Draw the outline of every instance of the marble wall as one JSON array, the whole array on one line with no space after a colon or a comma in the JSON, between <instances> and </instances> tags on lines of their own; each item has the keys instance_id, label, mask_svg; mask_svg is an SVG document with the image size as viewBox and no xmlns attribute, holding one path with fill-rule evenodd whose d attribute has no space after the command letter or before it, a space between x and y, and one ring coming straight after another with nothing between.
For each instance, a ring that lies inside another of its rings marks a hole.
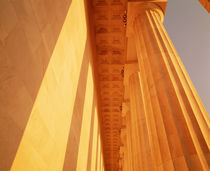
<instances>
[{"instance_id":1,"label":"marble wall","mask_svg":"<svg viewBox=\"0 0 210 171\"><path fill-rule=\"evenodd\" d=\"M57 1L43 0L1 0L0 3L0 110L0 170L28 170L32 171L61 170L103 170L103 157L102 152L98 113L96 88L94 84L95 79L92 67L93 63L92 57L94 53L93 51L90 30L88 29L89 23L87 12L87 4L82 0L61 0Z\"/></svg>"}]
</instances>

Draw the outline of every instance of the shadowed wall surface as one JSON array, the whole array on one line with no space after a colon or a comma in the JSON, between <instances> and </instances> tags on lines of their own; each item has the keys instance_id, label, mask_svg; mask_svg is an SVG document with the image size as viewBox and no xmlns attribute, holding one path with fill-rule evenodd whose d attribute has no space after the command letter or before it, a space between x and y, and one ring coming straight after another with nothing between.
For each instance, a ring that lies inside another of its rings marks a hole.
<instances>
[{"instance_id":1,"label":"shadowed wall surface","mask_svg":"<svg viewBox=\"0 0 210 171\"><path fill-rule=\"evenodd\" d=\"M19 1L14 0L12 1L2 0L0 3L0 71L0 123L1 127L0 136L0 170L9 170L16 153L20 141L29 117L43 77L52 54L68 9L72 1L58 1L50 4L46 1L25 1L27 0Z\"/></svg>"},{"instance_id":2,"label":"shadowed wall surface","mask_svg":"<svg viewBox=\"0 0 210 171\"><path fill-rule=\"evenodd\" d=\"M210 114L210 53L210 15L206 10L200 3L199 1L189 0L181 1L183 0L168 0L168 2L164 22L164 24L168 33L176 48L183 62L194 85L208 113Z\"/></svg>"}]
</instances>

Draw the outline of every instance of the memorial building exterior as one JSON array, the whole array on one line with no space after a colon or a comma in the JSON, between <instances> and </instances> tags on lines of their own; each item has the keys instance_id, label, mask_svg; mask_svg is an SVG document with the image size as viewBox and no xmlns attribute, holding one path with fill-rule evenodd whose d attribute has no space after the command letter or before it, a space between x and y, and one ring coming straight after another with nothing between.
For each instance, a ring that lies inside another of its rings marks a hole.
<instances>
[{"instance_id":1,"label":"memorial building exterior","mask_svg":"<svg viewBox=\"0 0 210 171\"><path fill-rule=\"evenodd\" d=\"M165 11L168 0L25 0L0 0L0 158L0 171L76 171L150 171L160 170L173 171L206 171L210 169L210 123L208 115L163 25ZM206 0L200 0L201 4L210 12L210 2Z\"/></svg>"}]
</instances>

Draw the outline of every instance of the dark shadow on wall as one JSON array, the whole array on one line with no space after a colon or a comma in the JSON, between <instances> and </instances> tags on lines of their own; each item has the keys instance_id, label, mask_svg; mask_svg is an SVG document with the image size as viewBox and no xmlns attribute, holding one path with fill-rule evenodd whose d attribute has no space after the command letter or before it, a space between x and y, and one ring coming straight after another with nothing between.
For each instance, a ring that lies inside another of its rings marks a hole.
<instances>
[{"instance_id":1,"label":"dark shadow on wall","mask_svg":"<svg viewBox=\"0 0 210 171\"><path fill-rule=\"evenodd\" d=\"M95 170L99 169L98 168L98 150L99 136L99 126L97 129L97 134L96 147L96 152L95 156L96 154L95 166Z\"/></svg>"},{"instance_id":2,"label":"dark shadow on wall","mask_svg":"<svg viewBox=\"0 0 210 171\"><path fill-rule=\"evenodd\" d=\"M98 148L99 144L98 146L99 140L99 128L98 126L97 135L97 141L96 154L96 159L95 163L96 161L95 166L95 171L99 170L98 169L98 164L97 166L98 162L98 151L99 149Z\"/></svg>"},{"instance_id":3,"label":"dark shadow on wall","mask_svg":"<svg viewBox=\"0 0 210 171\"><path fill-rule=\"evenodd\" d=\"M86 168L87 171L91 171L91 167L92 155L93 137L94 139L93 135L94 127L95 122L94 124L95 115L97 115L97 113L95 113L96 102L95 95L93 96L94 100L93 98L92 112L91 121L90 130L90 134L89 138L90 136L88 151L87 167Z\"/></svg>"},{"instance_id":4,"label":"dark shadow on wall","mask_svg":"<svg viewBox=\"0 0 210 171\"><path fill-rule=\"evenodd\" d=\"M4 0L0 0L0 23L1 27L0 34L0 170L4 171L8 171L12 164L27 123L35 100L43 78L61 30L69 8L71 4L71 0L59 0L50 2L49 0L16 0L10 1Z\"/></svg>"},{"instance_id":5,"label":"dark shadow on wall","mask_svg":"<svg viewBox=\"0 0 210 171\"><path fill-rule=\"evenodd\" d=\"M88 68L90 64L89 61L90 56L88 54L89 50L88 48L87 41L86 44L83 59L80 72L79 78L76 95L74 105L73 111L71 124L69 134L66 152L64 164L63 169L65 171L76 170L77 164L78 155L80 140L81 131L83 114L84 114L84 107L86 88L87 84Z\"/></svg>"}]
</instances>

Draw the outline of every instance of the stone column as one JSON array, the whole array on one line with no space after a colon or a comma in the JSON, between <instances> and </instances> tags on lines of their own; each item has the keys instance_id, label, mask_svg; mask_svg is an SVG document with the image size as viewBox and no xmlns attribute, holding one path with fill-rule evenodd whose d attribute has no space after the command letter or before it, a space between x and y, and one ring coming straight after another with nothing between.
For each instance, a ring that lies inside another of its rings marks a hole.
<instances>
[{"instance_id":1,"label":"stone column","mask_svg":"<svg viewBox=\"0 0 210 171\"><path fill-rule=\"evenodd\" d=\"M129 171L133 170L132 167L132 156L131 141L131 137L129 121L130 112L129 105L129 101L124 101L122 105L122 116L123 120L122 121L123 129L121 129L121 135L124 148L123 162L122 169L124 171Z\"/></svg>"},{"instance_id":2,"label":"stone column","mask_svg":"<svg viewBox=\"0 0 210 171\"><path fill-rule=\"evenodd\" d=\"M172 170L208 170L210 163L209 159L210 157L209 149L210 145L209 130L209 120L208 115L200 100L198 95L171 41L168 36L163 24L164 15L162 10L163 4L155 1L157 4L151 3L142 2L128 2L128 36L134 36L135 40L139 69L139 74L132 75L130 79L130 89L131 115L135 118L131 119L131 127L137 126L132 131L136 130L136 135L133 131L132 135L139 137L136 144L140 144L135 146L139 160L133 164L141 163L140 170L155 170L159 169Z\"/></svg>"},{"instance_id":3,"label":"stone column","mask_svg":"<svg viewBox=\"0 0 210 171\"><path fill-rule=\"evenodd\" d=\"M130 76L129 82L130 100L130 107L131 111L130 116L130 124L132 137L131 142L133 148L133 152L135 155L133 159L135 163L134 164L134 168L136 168L136 170L143 170L141 171L148 170L155 170L154 163L154 158L152 154L151 148L149 146L150 144L149 139L149 135L147 127L149 121L143 107L142 88L140 82L140 74L136 72Z\"/></svg>"},{"instance_id":4,"label":"stone column","mask_svg":"<svg viewBox=\"0 0 210 171\"><path fill-rule=\"evenodd\" d=\"M129 63L125 64L124 69L124 84L125 90L124 97L124 101L122 105L122 112L125 117L125 126L126 136L126 140L125 144L126 144L124 160L126 164L123 170L123 171L127 171L140 170L141 163L139 162L141 158L139 158L139 149L141 148L138 148L140 143L139 142L138 144L139 140L137 133L138 132L137 125L138 122L135 121L136 116L134 112L134 115L132 110L131 112L130 90L130 78L132 74L138 71L138 65L135 60L135 62L133 63Z\"/></svg>"}]
</instances>

